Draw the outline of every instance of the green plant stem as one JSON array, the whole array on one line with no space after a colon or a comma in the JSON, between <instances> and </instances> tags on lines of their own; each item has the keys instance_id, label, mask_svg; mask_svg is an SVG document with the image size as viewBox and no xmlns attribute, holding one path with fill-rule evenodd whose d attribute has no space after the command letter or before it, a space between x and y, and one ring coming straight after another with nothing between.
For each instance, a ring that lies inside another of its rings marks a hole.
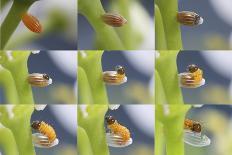
<instances>
[{"instance_id":1,"label":"green plant stem","mask_svg":"<svg viewBox=\"0 0 232 155\"><path fill-rule=\"evenodd\" d=\"M184 105L182 94L179 85L177 68L176 63L176 58L179 51L160 51L160 56L156 60L156 70L155 74L156 82L155 91L156 97L155 101L156 105L156 121L158 121L155 128L159 133L162 132L165 137L157 135L156 138L156 147L162 149L163 143L164 141L166 145L166 155L184 155L183 129L184 119L186 114L190 107L190 105ZM162 154L158 150L158 155Z\"/></svg>"},{"instance_id":2,"label":"green plant stem","mask_svg":"<svg viewBox=\"0 0 232 155\"><path fill-rule=\"evenodd\" d=\"M79 107L78 110L78 123L86 132L89 138L89 142L90 141L93 154L94 155L109 155L109 150L106 141L105 131L104 124L105 113L107 112L108 108L108 104L106 105L88 105L87 108L87 116L84 116ZM77 145L83 145L82 141Z\"/></svg>"},{"instance_id":3,"label":"green plant stem","mask_svg":"<svg viewBox=\"0 0 232 155\"><path fill-rule=\"evenodd\" d=\"M6 155L18 155L17 145L15 141L14 136L11 131L7 128L3 127L0 127L0 145L3 150L5 154ZM1 126L1 122L0 125Z\"/></svg>"},{"instance_id":4,"label":"green plant stem","mask_svg":"<svg viewBox=\"0 0 232 155\"><path fill-rule=\"evenodd\" d=\"M6 98L6 104L19 104L18 94L16 89L14 80L10 72L4 68L0 66L0 85L3 86Z\"/></svg>"},{"instance_id":5,"label":"green plant stem","mask_svg":"<svg viewBox=\"0 0 232 155\"><path fill-rule=\"evenodd\" d=\"M182 49L182 43L181 34L180 25L177 21L176 16L177 18L178 8L178 0L156 0L155 2L159 8L163 21L164 30L165 32L165 36L167 44L167 49L172 50L178 50ZM158 16L157 15L158 19L159 14L157 14ZM155 39L159 39L161 38L157 38Z\"/></svg>"},{"instance_id":6,"label":"green plant stem","mask_svg":"<svg viewBox=\"0 0 232 155\"><path fill-rule=\"evenodd\" d=\"M140 44L143 39L141 34L135 29L135 26L133 22L131 17L130 12L134 7L136 5L140 6L140 4L136 4L139 2L132 0L120 0L118 1L112 1L112 5L111 10L114 10L111 12L115 12L116 9L117 11L117 12L125 18L126 18L128 22L123 26L121 27L116 29L116 30L124 45L127 50L134 49L138 49L138 45ZM140 8L141 10L144 8ZM138 9L137 7L136 9ZM134 39L131 39L132 38Z\"/></svg>"},{"instance_id":7,"label":"green plant stem","mask_svg":"<svg viewBox=\"0 0 232 155\"><path fill-rule=\"evenodd\" d=\"M81 155L93 155L93 154L90 141L88 136L86 132L82 127L78 126L78 145L79 143L78 148L78 154Z\"/></svg>"},{"instance_id":8,"label":"green plant stem","mask_svg":"<svg viewBox=\"0 0 232 155\"><path fill-rule=\"evenodd\" d=\"M162 123L157 120L155 122L155 133L158 133L156 134L155 135L155 141L156 141L155 145L154 149L155 147L155 155L164 155L164 138L163 127Z\"/></svg>"},{"instance_id":9,"label":"green plant stem","mask_svg":"<svg viewBox=\"0 0 232 155\"><path fill-rule=\"evenodd\" d=\"M10 105L6 105L8 106L4 106L0 107L0 110L1 114L0 121L3 125L11 130L15 138L19 154L20 155L35 155L35 152L34 147L32 143L32 136L30 123L31 115L34 110L34 105L11 105L13 106L12 111L10 114L8 109Z\"/></svg>"},{"instance_id":10,"label":"green plant stem","mask_svg":"<svg viewBox=\"0 0 232 155\"><path fill-rule=\"evenodd\" d=\"M1 26L1 45L0 43L1 49L4 49L7 43L11 36L14 32L21 20L22 14L26 12L28 12L27 11L32 3L34 2L32 1L25 1L24 3L21 1L17 1L15 0L8 14L3 22Z\"/></svg>"},{"instance_id":11,"label":"green plant stem","mask_svg":"<svg viewBox=\"0 0 232 155\"><path fill-rule=\"evenodd\" d=\"M181 90L179 86L178 75L177 67L176 62L176 58L179 51L158 51L160 52L160 56L157 60L156 58L156 70L158 71L160 78L166 97L167 103L170 104L183 104L183 99Z\"/></svg>"},{"instance_id":12,"label":"green plant stem","mask_svg":"<svg viewBox=\"0 0 232 155\"><path fill-rule=\"evenodd\" d=\"M34 104L34 101L31 87L28 82L27 80L28 76L28 72L27 65L28 58L31 53L30 51L13 51L12 54L13 59L9 61L6 55L7 55L5 52L1 53L2 57L5 57L5 61L0 63L2 64L2 66L10 71L12 76L14 79L14 83L15 83L18 94L18 96L20 104Z\"/></svg>"},{"instance_id":13,"label":"green plant stem","mask_svg":"<svg viewBox=\"0 0 232 155\"><path fill-rule=\"evenodd\" d=\"M83 14L87 19L93 27L96 32L96 35L98 43L100 43L101 47L98 48L104 50L109 50L118 49L123 50L124 48L124 46L121 41L117 34L113 28L105 24L101 19L101 16L106 13L105 12L103 8L100 0L79 0L78 7L78 9L79 13Z\"/></svg>"},{"instance_id":14,"label":"green plant stem","mask_svg":"<svg viewBox=\"0 0 232 155\"><path fill-rule=\"evenodd\" d=\"M166 145L166 154L169 155L184 155L184 151L183 132L183 127L185 115L189 109L190 107L190 105L165 105L167 106L161 105L156 105L156 115L157 119L163 124L162 130L163 128L164 137ZM157 131L160 131L161 126L159 126L155 128L159 130ZM169 110L168 112L166 111Z\"/></svg>"},{"instance_id":15,"label":"green plant stem","mask_svg":"<svg viewBox=\"0 0 232 155\"><path fill-rule=\"evenodd\" d=\"M79 73L78 80L78 93L79 99L78 104L92 104L94 103L92 98L91 89L89 85L88 79L86 74L84 70L80 67L78 67L78 75Z\"/></svg>"},{"instance_id":16,"label":"green plant stem","mask_svg":"<svg viewBox=\"0 0 232 155\"><path fill-rule=\"evenodd\" d=\"M157 51L158 50L166 50L167 48L166 38L164 28L162 17L158 6L156 4L155 6L155 24L156 22L155 27L155 33L156 37L155 41L156 41L155 43Z\"/></svg>"},{"instance_id":17,"label":"green plant stem","mask_svg":"<svg viewBox=\"0 0 232 155\"><path fill-rule=\"evenodd\" d=\"M101 59L103 52L104 51L81 51L84 52L85 56L79 52L78 55L78 65L85 71L87 78L85 81L88 81L91 91L93 102L95 104L108 104L108 99L106 90L105 85L102 79L102 70ZM83 89L83 88L84 87L80 88ZM80 97L81 99L81 96Z\"/></svg>"}]
</instances>

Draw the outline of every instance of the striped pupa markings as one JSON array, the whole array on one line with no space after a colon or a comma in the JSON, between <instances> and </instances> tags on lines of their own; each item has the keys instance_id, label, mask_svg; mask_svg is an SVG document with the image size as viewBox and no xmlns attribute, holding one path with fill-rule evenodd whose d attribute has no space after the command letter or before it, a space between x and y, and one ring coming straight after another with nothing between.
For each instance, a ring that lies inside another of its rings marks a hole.
<instances>
[{"instance_id":1,"label":"striped pupa markings","mask_svg":"<svg viewBox=\"0 0 232 155\"><path fill-rule=\"evenodd\" d=\"M181 11L183 12L179 12L177 15L177 21L182 24L188 26L197 26L202 24L204 20L203 19L201 16L194 12L188 11Z\"/></svg>"},{"instance_id":2,"label":"striped pupa markings","mask_svg":"<svg viewBox=\"0 0 232 155\"><path fill-rule=\"evenodd\" d=\"M122 66L118 65L115 67L115 71L107 71L103 72L103 81L108 84L113 85L119 85L125 83L127 80L127 78L125 74L125 68Z\"/></svg>"},{"instance_id":3,"label":"striped pupa markings","mask_svg":"<svg viewBox=\"0 0 232 155\"><path fill-rule=\"evenodd\" d=\"M115 13L106 13L100 17L102 18L102 19L105 24L115 27L120 27L127 23L127 21L124 17L119 14Z\"/></svg>"},{"instance_id":4,"label":"striped pupa markings","mask_svg":"<svg viewBox=\"0 0 232 155\"><path fill-rule=\"evenodd\" d=\"M39 21L36 17L28 13L24 13L22 16L22 21L27 28L31 31L37 33L41 33L42 31L42 26Z\"/></svg>"},{"instance_id":5,"label":"striped pupa markings","mask_svg":"<svg viewBox=\"0 0 232 155\"><path fill-rule=\"evenodd\" d=\"M33 74L29 74L28 79L29 84L33 85L31 86L40 87L45 87L51 84L52 84L52 80L50 76L46 74L42 73L44 74L38 73L31 73Z\"/></svg>"}]
</instances>

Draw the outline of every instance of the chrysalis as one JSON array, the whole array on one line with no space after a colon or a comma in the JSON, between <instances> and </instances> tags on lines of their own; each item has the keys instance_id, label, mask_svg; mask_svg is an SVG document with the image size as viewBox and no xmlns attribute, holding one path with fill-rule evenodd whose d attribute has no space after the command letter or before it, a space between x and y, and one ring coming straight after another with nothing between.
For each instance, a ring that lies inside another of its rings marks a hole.
<instances>
[{"instance_id":1,"label":"chrysalis","mask_svg":"<svg viewBox=\"0 0 232 155\"><path fill-rule=\"evenodd\" d=\"M203 24L203 20L204 21L202 17L197 14L193 12L187 11L181 11L183 12L179 12L177 15L177 21L182 24L188 26L197 26Z\"/></svg>"},{"instance_id":2,"label":"chrysalis","mask_svg":"<svg viewBox=\"0 0 232 155\"><path fill-rule=\"evenodd\" d=\"M104 13L106 14L102 15L102 19L104 23L113 27L120 27L127 23L127 20L125 18L118 14L114 13Z\"/></svg>"},{"instance_id":3,"label":"chrysalis","mask_svg":"<svg viewBox=\"0 0 232 155\"><path fill-rule=\"evenodd\" d=\"M42 31L42 26L37 18L27 13L25 13L24 15L23 13L22 20L23 22L26 27L31 31L37 33L41 33Z\"/></svg>"}]
</instances>

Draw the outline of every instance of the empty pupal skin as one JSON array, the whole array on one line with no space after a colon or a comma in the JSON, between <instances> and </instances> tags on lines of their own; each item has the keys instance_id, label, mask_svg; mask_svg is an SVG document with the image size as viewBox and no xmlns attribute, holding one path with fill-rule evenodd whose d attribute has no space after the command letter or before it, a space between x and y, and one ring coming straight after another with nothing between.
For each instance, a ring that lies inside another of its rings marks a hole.
<instances>
[{"instance_id":1,"label":"empty pupal skin","mask_svg":"<svg viewBox=\"0 0 232 155\"><path fill-rule=\"evenodd\" d=\"M52 85L52 78L48 75L44 73L40 74L42 73L31 73L33 74L29 74L28 79L29 84L30 84L35 87L45 87L50 85L51 83Z\"/></svg>"},{"instance_id":2,"label":"empty pupal skin","mask_svg":"<svg viewBox=\"0 0 232 155\"><path fill-rule=\"evenodd\" d=\"M202 17L196 13L195 12L187 11L181 11L183 12L179 12L177 15L177 21L181 24L188 26L197 26L203 24L203 20L204 21Z\"/></svg>"},{"instance_id":3,"label":"empty pupal skin","mask_svg":"<svg viewBox=\"0 0 232 155\"><path fill-rule=\"evenodd\" d=\"M32 136L32 140L33 144L35 147L44 148L50 148L55 146L59 144L59 140L57 138L52 142L49 141L48 137L40 133L33 133Z\"/></svg>"},{"instance_id":4,"label":"empty pupal skin","mask_svg":"<svg viewBox=\"0 0 232 155\"><path fill-rule=\"evenodd\" d=\"M132 144L133 142L132 138L129 139L125 142L121 136L111 133L106 133L106 135L107 145L113 147L126 147Z\"/></svg>"},{"instance_id":5,"label":"empty pupal skin","mask_svg":"<svg viewBox=\"0 0 232 155\"><path fill-rule=\"evenodd\" d=\"M205 135L204 135L201 133L191 132L193 131L188 130L184 130L184 142L192 146L197 147L202 147L207 146L211 144L211 140Z\"/></svg>"},{"instance_id":6,"label":"empty pupal skin","mask_svg":"<svg viewBox=\"0 0 232 155\"><path fill-rule=\"evenodd\" d=\"M103 80L106 84L113 85L119 85L124 83L127 82L127 78L125 74L125 70L124 67L123 67L119 65L115 67L115 71L107 71L103 72Z\"/></svg>"}]
</instances>

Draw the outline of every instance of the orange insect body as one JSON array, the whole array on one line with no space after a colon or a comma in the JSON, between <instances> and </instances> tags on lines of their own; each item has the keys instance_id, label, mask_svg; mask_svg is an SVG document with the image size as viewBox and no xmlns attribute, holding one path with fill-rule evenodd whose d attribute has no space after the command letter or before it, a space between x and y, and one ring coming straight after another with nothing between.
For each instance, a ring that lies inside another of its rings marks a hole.
<instances>
[{"instance_id":1,"label":"orange insect body","mask_svg":"<svg viewBox=\"0 0 232 155\"><path fill-rule=\"evenodd\" d=\"M47 137L50 143L52 143L56 138L56 134L54 129L53 128L53 127L42 121L40 122L41 121L37 121L33 122L31 126L32 126L32 128L39 131L39 132Z\"/></svg>"},{"instance_id":2,"label":"orange insect body","mask_svg":"<svg viewBox=\"0 0 232 155\"><path fill-rule=\"evenodd\" d=\"M129 130L125 127L116 122L114 124L110 125L108 125L108 127L111 131L113 134L120 135L125 143L127 141L130 139L130 136L131 138Z\"/></svg>"},{"instance_id":3,"label":"orange insect body","mask_svg":"<svg viewBox=\"0 0 232 155\"><path fill-rule=\"evenodd\" d=\"M194 86L201 84L201 83L203 79L203 72L197 65L193 64L189 65L187 68L187 72L186 72L182 74L181 75L181 81L182 85L189 86L189 87L191 86L195 87Z\"/></svg>"},{"instance_id":4,"label":"orange insect body","mask_svg":"<svg viewBox=\"0 0 232 155\"><path fill-rule=\"evenodd\" d=\"M37 33L41 33L42 31L42 26L37 18L27 13L25 13L24 15L23 13L22 20L23 22L26 27L33 32Z\"/></svg>"},{"instance_id":5,"label":"orange insect body","mask_svg":"<svg viewBox=\"0 0 232 155\"><path fill-rule=\"evenodd\" d=\"M201 131L201 127L200 123L189 119L185 119L184 124L184 129L186 129L190 130L194 132L200 133Z\"/></svg>"},{"instance_id":6,"label":"orange insect body","mask_svg":"<svg viewBox=\"0 0 232 155\"><path fill-rule=\"evenodd\" d=\"M198 83L201 81L202 81L203 76L203 72L197 65L193 64L192 64L188 66L187 69L190 74L190 75L195 82Z\"/></svg>"},{"instance_id":7,"label":"orange insect body","mask_svg":"<svg viewBox=\"0 0 232 155\"><path fill-rule=\"evenodd\" d=\"M123 140L125 143L131 138L130 133L130 131L125 127L118 123L117 120L115 120L112 116L108 116L105 118L107 123L107 127L110 129L113 134L121 136Z\"/></svg>"},{"instance_id":8,"label":"orange insect body","mask_svg":"<svg viewBox=\"0 0 232 155\"><path fill-rule=\"evenodd\" d=\"M200 82L201 81L203 77L202 76L203 73L201 69L198 69L196 72L192 73L192 77L194 78L196 82Z\"/></svg>"},{"instance_id":9,"label":"orange insect body","mask_svg":"<svg viewBox=\"0 0 232 155\"><path fill-rule=\"evenodd\" d=\"M115 84L123 82L123 81L125 77L125 75L121 75L119 74L115 71L106 71L108 72L104 72L103 75L103 80L108 83L112 83Z\"/></svg>"}]
</instances>

